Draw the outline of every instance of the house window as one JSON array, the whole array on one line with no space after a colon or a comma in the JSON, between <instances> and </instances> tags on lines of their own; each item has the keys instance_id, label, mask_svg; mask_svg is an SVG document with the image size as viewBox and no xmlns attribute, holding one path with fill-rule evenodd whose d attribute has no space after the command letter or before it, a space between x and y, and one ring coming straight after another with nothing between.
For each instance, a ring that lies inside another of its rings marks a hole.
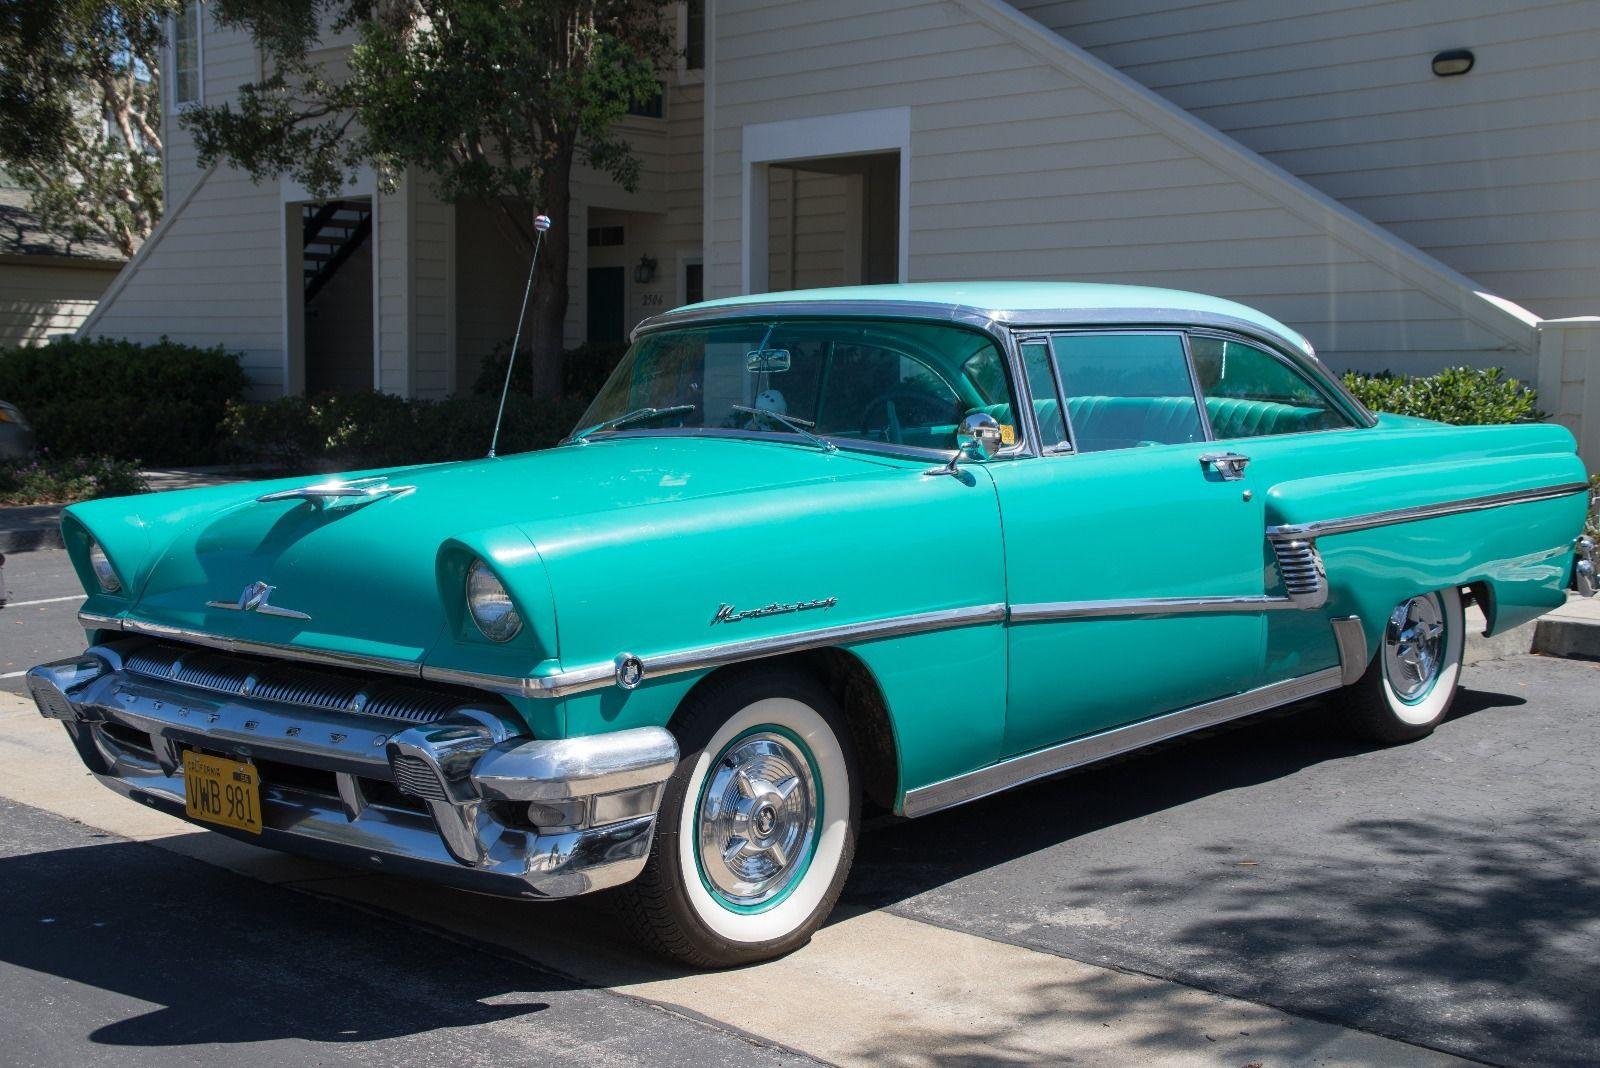
<instances>
[{"instance_id":1,"label":"house window","mask_svg":"<svg viewBox=\"0 0 1600 1068\"><path fill-rule=\"evenodd\" d=\"M691 304L701 303L705 299L704 294L703 267L702 263L690 263L685 265L684 278L684 304Z\"/></svg>"},{"instance_id":2,"label":"house window","mask_svg":"<svg viewBox=\"0 0 1600 1068\"><path fill-rule=\"evenodd\" d=\"M690 70L703 70L705 66L705 0L689 0L686 4L685 68Z\"/></svg>"},{"instance_id":3,"label":"house window","mask_svg":"<svg viewBox=\"0 0 1600 1068\"><path fill-rule=\"evenodd\" d=\"M625 236L624 227L619 225L605 225L588 227L587 238L587 247L619 247L625 245Z\"/></svg>"},{"instance_id":4,"label":"house window","mask_svg":"<svg viewBox=\"0 0 1600 1068\"><path fill-rule=\"evenodd\" d=\"M200 2L188 2L174 19L171 36L171 71L172 99L174 108L202 102L202 12Z\"/></svg>"},{"instance_id":5,"label":"house window","mask_svg":"<svg viewBox=\"0 0 1600 1068\"><path fill-rule=\"evenodd\" d=\"M658 83L656 92L648 98L632 102L627 111L628 115L660 119L664 117L664 104L665 86Z\"/></svg>"}]
</instances>

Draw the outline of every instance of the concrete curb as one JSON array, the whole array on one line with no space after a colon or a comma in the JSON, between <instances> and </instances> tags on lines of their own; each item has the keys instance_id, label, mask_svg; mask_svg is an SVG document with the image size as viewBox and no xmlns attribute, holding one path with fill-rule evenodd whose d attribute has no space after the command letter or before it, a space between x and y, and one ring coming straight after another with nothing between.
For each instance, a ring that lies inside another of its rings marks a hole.
<instances>
[{"instance_id":1,"label":"concrete curb","mask_svg":"<svg viewBox=\"0 0 1600 1068\"><path fill-rule=\"evenodd\" d=\"M48 549L59 549L64 547L59 525L43 529L15 530L0 530L0 554L6 554Z\"/></svg>"},{"instance_id":2,"label":"concrete curb","mask_svg":"<svg viewBox=\"0 0 1600 1068\"><path fill-rule=\"evenodd\" d=\"M1600 623L1586 622L1557 618L1546 618L1535 622L1531 646L1531 652L1562 658L1590 660L1600 660Z\"/></svg>"}]
</instances>

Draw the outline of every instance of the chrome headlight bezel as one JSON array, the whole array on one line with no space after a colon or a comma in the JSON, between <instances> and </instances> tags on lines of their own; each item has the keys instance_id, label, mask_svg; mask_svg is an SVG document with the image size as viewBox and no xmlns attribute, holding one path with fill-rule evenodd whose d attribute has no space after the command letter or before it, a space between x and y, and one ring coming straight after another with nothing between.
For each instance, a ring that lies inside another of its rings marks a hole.
<instances>
[{"instance_id":1,"label":"chrome headlight bezel","mask_svg":"<svg viewBox=\"0 0 1600 1068\"><path fill-rule=\"evenodd\" d=\"M112 595L123 593L124 585L100 543L92 537L87 542L87 561L101 592Z\"/></svg>"},{"instance_id":2,"label":"chrome headlight bezel","mask_svg":"<svg viewBox=\"0 0 1600 1068\"><path fill-rule=\"evenodd\" d=\"M511 641L521 632L523 624L520 613L505 586L490 568L480 559L474 559L465 572L464 591L468 614L480 633L489 640L501 644Z\"/></svg>"}]
</instances>

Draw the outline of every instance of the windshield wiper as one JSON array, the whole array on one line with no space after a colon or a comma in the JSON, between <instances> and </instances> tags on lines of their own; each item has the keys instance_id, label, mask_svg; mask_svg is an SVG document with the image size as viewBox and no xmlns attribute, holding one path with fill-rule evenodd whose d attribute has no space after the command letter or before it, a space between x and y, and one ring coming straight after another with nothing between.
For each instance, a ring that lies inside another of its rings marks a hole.
<instances>
[{"instance_id":1,"label":"windshield wiper","mask_svg":"<svg viewBox=\"0 0 1600 1068\"><path fill-rule=\"evenodd\" d=\"M816 424L785 414L781 414L770 410L736 404L731 404L730 408L735 411L761 417L768 418L783 425L795 433L804 437L812 443L829 452L837 451L837 446L812 432L809 428Z\"/></svg>"},{"instance_id":2,"label":"windshield wiper","mask_svg":"<svg viewBox=\"0 0 1600 1068\"><path fill-rule=\"evenodd\" d=\"M663 407L641 407L585 428L571 435L565 440L586 443L589 435L615 429L650 418L692 412L697 407L693 404L682 404Z\"/></svg>"}]
</instances>

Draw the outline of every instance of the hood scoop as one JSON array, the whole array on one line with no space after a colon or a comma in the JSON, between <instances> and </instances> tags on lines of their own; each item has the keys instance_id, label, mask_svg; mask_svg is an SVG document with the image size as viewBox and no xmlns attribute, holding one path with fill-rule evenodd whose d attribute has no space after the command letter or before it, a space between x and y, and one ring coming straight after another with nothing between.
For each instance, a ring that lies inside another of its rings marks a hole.
<instances>
[{"instance_id":1,"label":"hood scoop","mask_svg":"<svg viewBox=\"0 0 1600 1068\"><path fill-rule=\"evenodd\" d=\"M366 503L385 497L405 494L416 490L414 485L391 485L385 475L348 480L333 480L269 493L256 498L258 503L292 500L309 500L316 508L327 509Z\"/></svg>"}]
</instances>

